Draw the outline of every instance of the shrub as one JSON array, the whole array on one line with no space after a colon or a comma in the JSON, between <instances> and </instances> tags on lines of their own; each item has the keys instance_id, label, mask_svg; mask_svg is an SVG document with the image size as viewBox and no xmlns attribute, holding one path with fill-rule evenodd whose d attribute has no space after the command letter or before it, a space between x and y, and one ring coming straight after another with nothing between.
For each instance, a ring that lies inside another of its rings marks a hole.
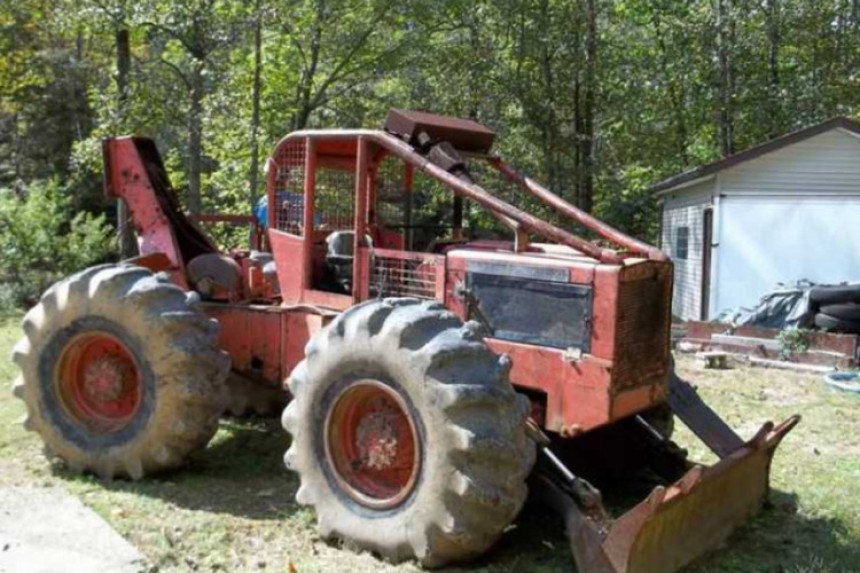
<instances>
[{"instance_id":1,"label":"shrub","mask_svg":"<svg viewBox=\"0 0 860 573\"><path fill-rule=\"evenodd\" d=\"M807 352L810 347L810 331L792 326L784 329L779 333L777 337L780 347L779 355L781 360L789 360L797 354L801 354Z\"/></svg>"},{"instance_id":2,"label":"shrub","mask_svg":"<svg viewBox=\"0 0 860 573\"><path fill-rule=\"evenodd\" d=\"M93 264L109 260L115 254L111 227L106 222L104 216L83 212L73 213L71 199L56 181L36 181L19 194L9 189L0 189L0 300L0 304L23 306L33 304L48 286L62 277Z\"/></svg>"}]
</instances>

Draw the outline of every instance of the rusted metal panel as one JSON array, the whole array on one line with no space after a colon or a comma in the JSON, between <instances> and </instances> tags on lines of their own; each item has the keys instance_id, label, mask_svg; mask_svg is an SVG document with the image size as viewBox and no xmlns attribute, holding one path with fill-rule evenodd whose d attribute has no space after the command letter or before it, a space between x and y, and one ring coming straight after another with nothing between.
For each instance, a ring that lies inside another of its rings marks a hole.
<instances>
[{"instance_id":1,"label":"rusted metal panel","mask_svg":"<svg viewBox=\"0 0 860 573\"><path fill-rule=\"evenodd\" d=\"M173 282L183 288L188 288L184 270L184 260L172 226L160 205L154 189L154 184L150 181L143 160L138 151L134 138L124 137L103 140L103 153L107 167L105 185L108 194L124 201L128 208L130 218L137 232L140 255L148 255L162 253L171 261L170 271Z\"/></svg>"},{"instance_id":2,"label":"rusted metal panel","mask_svg":"<svg viewBox=\"0 0 860 573\"><path fill-rule=\"evenodd\" d=\"M591 354L604 360L613 360L616 353L617 304L619 292L619 277L620 267L613 265L606 265L595 268L594 290L595 294L592 319L592 339Z\"/></svg>"},{"instance_id":3,"label":"rusted metal panel","mask_svg":"<svg viewBox=\"0 0 860 573\"><path fill-rule=\"evenodd\" d=\"M466 268L468 272L481 274L540 280L540 281L559 282L568 283L570 278L570 269L559 266L537 266L522 264L518 256L510 256L506 262L467 259Z\"/></svg>"},{"instance_id":4,"label":"rusted metal panel","mask_svg":"<svg viewBox=\"0 0 860 573\"><path fill-rule=\"evenodd\" d=\"M511 380L516 386L540 391L547 395L546 429L570 436L607 424L610 420L610 372L607 364L586 355L580 360L573 361L565 358L565 352L559 349L542 347L489 338L486 343L496 353L509 355L512 359Z\"/></svg>"},{"instance_id":5,"label":"rusted metal panel","mask_svg":"<svg viewBox=\"0 0 860 573\"><path fill-rule=\"evenodd\" d=\"M274 257L281 295L285 303L298 303L302 300L303 286L302 282L304 274L305 262L303 256L304 248L303 239L269 227L268 235Z\"/></svg>"},{"instance_id":6,"label":"rusted metal panel","mask_svg":"<svg viewBox=\"0 0 860 573\"><path fill-rule=\"evenodd\" d=\"M203 303L202 308L209 316L218 320L221 327L219 333L219 346L230 354L232 362L231 368L249 378L254 379L271 386L279 385L282 378L281 365L282 314L277 307L243 305L219 303Z\"/></svg>"},{"instance_id":7,"label":"rusted metal panel","mask_svg":"<svg viewBox=\"0 0 860 573\"><path fill-rule=\"evenodd\" d=\"M639 380L636 386L628 389L614 392L612 398L610 416L611 421L619 420L642 411L656 404L664 401L667 393L666 377L662 373Z\"/></svg>"},{"instance_id":8,"label":"rusted metal panel","mask_svg":"<svg viewBox=\"0 0 860 573\"><path fill-rule=\"evenodd\" d=\"M314 240L313 242L315 191L317 162L315 138L307 138L305 153L305 170L303 212L303 223L302 234L305 239L302 244L301 288L305 290L311 288L313 278L312 265Z\"/></svg>"},{"instance_id":9,"label":"rusted metal panel","mask_svg":"<svg viewBox=\"0 0 860 573\"><path fill-rule=\"evenodd\" d=\"M361 262L360 258L365 236L367 231L367 219L369 183L369 142L364 137L359 137L356 160L355 183L355 202L353 228L357 240L353 240L353 261L360 264L353 264L353 278L352 282L355 299L360 302L362 286L368 283L369 279L368 268Z\"/></svg>"},{"instance_id":10,"label":"rusted metal panel","mask_svg":"<svg viewBox=\"0 0 860 573\"><path fill-rule=\"evenodd\" d=\"M411 110L391 109L386 119L384 126L385 130L402 137L413 146L419 145L418 136L422 131L436 141L447 141L459 150L478 153L487 153L492 146L495 136L493 131L472 120L456 118Z\"/></svg>"},{"instance_id":11,"label":"rusted metal panel","mask_svg":"<svg viewBox=\"0 0 860 573\"><path fill-rule=\"evenodd\" d=\"M305 347L308 341L327 323L326 316L298 310L287 310L283 315L281 340L282 348L281 352L282 362L281 368L283 381L285 382L293 368L305 357Z\"/></svg>"},{"instance_id":12,"label":"rusted metal panel","mask_svg":"<svg viewBox=\"0 0 860 573\"><path fill-rule=\"evenodd\" d=\"M435 261L434 265L435 269L435 296L437 300L444 303L446 295L446 286L445 282L446 278L446 265L447 257L438 257Z\"/></svg>"},{"instance_id":13,"label":"rusted metal panel","mask_svg":"<svg viewBox=\"0 0 860 573\"><path fill-rule=\"evenodd\" d=\"M304 291L302 295L302 302L306 304L322 307L327 309L340 310L345 310L356 303L352 296L329 292L309 289Z\"/></svg>"}]
</instances>

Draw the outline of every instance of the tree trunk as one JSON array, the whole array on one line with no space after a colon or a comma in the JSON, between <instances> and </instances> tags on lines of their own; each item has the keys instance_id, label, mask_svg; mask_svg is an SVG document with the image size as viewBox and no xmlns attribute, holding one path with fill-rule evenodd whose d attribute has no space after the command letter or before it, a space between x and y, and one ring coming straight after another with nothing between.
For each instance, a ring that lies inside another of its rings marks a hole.
<instances>
[{"instance_id":1,"label":"tree trunk","mask_svg":"<svg viewBox=\"0 0 860 573\"><path fill-rule=\"evenodd\" d=\"M262 62L261 58L262 46L262 27L261 0L256 1L256 19L254 33L254 67L252 95L251 142L251 151L249 181L249 201L252 212L256 201L257 195L259 168L259 145L258 136L260 120L260 102Z\"/></svg>"},{"instance_id":2,"label":"tree trunk","mask_svg":"<svg viewBox=\"0 0 860 573\"><path fill-rule=\"evenodd\" d=\"M594 138L595 134L594 121L595 109L596 75L595 71L597 52L597 18L595 0L586 0L586 23L585 56L582 114L583 118L582 149L582 181L580 203L580 207L587 212L592 211L594 180Z\"/></svg>"},{"instance_id":3,"label":"tree trunk","mask_svg":"<svg viewBox=\"0 0 860 573\"><path fill-rule=\"evenodd\" d=\"M119 127L123 130L127 129L127 111L129 92L129 78L131 63L129 31L122 22L115 30L116 51L117 83L117 105L119 113ZM123 199L117 199L117 224L118 240L121 258L126 259L137 255L137 245L127 207Z\"/></svg>"},{"instance_id":4,"label":"tree trunk","mask_svg":"<svg viewBox=\"0 0 860 573\"><path fill-rule=\"evenodd\" d=\"M322 30L326 7L325 0L317 0L316 7L315 21L311 30L310 53L310 60L306 68L302 69L302 74L298 84L296 97L297 105L297 111L290 120L291 130L300 130L305 128L313 111L312 98L312 92L320 56L322 36Z\"/></svg>"},{"instance_id":5,"label":"tree trunk","mask_svg":"<svg viewBox=\"0 0 860 573\"><path fill-rule=\"evenodd\" d=\"M731 0L716 0L716 18L719 71L719 90L718 129L721 155L725 157L730 155L734 152L733 116L732 109L733 89L732 66L729 54L730 49L729 34L727 30L729 17L726 13L727 9L726 4Z\"/></svg>"},{"instance_id":6,"label":"tree trunk","mask_svg":"<svg viewBox=\"0 0 860 573\"><path fill-rule=\"evenodd\" d=\"M543 81L545 114L541 128L546 179L550 189L558 191L556 163L555 159L556 149L556 131L558 127L555 110L555 87L552 56L550 42L545 39L541 44L541 52L540 57L542 81ZM550 26L549 1L545 0L541 6L542 23L546 26Z\"/></svg>"},{"instance_id":7,"label":"tree trunk","mask_svg":"<svg viewBox=\"0 0 860 573\"><path fill-rule=\"evenodd\" d=\"M769 132L772 138L782 133L779 87L780 80L779 73L780 28L779 15L779 0L767 0L766 8L768 40L768 109L770 120Z\"/></svg>"},{"instance_id":8,"label":"tree trunk","mask_svg":"<svg viewBox=\"0 0 860 573\"><path fill-rule=\"evenodd\" d=\"M191 214L199 214L201 210L201 175L202 153L202 123L204 90L203 61L195 60L193 65L190 77L190 94L191 100L188 121L188 209Z\"/></svg>"},{"instance_id":9,"label":"tree trunk","mask_svg":"<svg viewBox=\"0 0 860 573\"><path fill-rule=\"evenodd\" d=\"M661 20L659 11L653 10L652 23L654 27L655 35L660 53L660 65L663 78L666 83L672 105L675 122L676 142L677 150L683 165L687 165L689 161L687 150L687 130L684 112L685 92L682 77L675 78L669 69L669 57L668 50L663 32L663 24Z\"/></svg>"}]
</instances>

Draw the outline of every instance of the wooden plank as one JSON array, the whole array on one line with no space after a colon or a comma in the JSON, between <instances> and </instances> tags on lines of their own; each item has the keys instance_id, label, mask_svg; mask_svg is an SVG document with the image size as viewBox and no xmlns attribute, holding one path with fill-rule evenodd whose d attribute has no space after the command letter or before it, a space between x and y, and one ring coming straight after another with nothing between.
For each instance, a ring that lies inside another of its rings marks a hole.
<instances>
[{"instance_id":1,"label":"wooden plank","mask_svg":"<svg viewBox=\"0 0 860 573\"><path fill-rule=\"evenodd\" d=\"M740 336L721 334L715 334L711 336L711 344L729 344L735 346L747 346L754 349L763 348L769 350L780 351L780 343L774 339L751 337Z\"/></svg>"}]
</instances>

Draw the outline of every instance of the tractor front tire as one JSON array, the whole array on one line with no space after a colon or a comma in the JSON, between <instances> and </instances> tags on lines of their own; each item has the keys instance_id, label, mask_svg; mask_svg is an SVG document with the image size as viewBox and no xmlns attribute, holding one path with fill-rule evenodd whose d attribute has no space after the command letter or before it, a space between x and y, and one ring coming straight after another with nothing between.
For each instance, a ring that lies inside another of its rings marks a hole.
<instances>
[{"instance_id":1,"label":"tractor front tire","mask_svg":"<svg viewBox=\"0 0 860 573\"><path fill-rule=\"evenodd\" d=\"M481 340L477 323L464 324L440 304L412 299L388 299L368 302L347 310L313 338L306 348L306 359L295 368L288 382L293 399L282 415L283 425L293 438L285 457L286 466L300 474L297 502L316 509L319 532L325 538L341 539L395 562L414 557L428 568L478 557L494 543L519 512L527 496L525 481L535 460L535 448L523 429L529 409L528 400L516 393L508 380L510 359L494 355Z\"/></svg>"},{"instance_id":2,"label":"tractor front tire","mask_svg":"<svg viewBox=\"0 0 860 573\"><path fill-rule=\"evenodd\" d=\"M74 472L92 472L107 480L119 475L134 479L180 465L189 453L205 446L214 434L227 399L224 382L229 369L230 357L217 347L218 323L193 307L194 296L141 267L123 264L95 266L54 284L23 320L24 336L13 349L13 360L22 371L13 393L26 403L25 427L41 435L47 455L60 458Z\"/></svg>"}]
</instances>

